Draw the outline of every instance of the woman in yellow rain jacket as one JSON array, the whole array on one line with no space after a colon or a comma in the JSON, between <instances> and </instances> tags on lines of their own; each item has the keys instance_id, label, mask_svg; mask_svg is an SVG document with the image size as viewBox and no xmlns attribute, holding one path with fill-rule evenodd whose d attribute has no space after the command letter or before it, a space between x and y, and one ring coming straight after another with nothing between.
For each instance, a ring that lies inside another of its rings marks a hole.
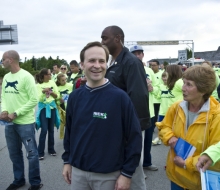
<instances>
[{"instance_id":1,"label":"woman in yellow rain jacket","mask_svg":"<svg viewBox=\"0 0 220 190\"><path fill-rule=\"evenodd\" d=\"M156 123L159 130L159 135L165 145L170 146L170 149L167 158L167 163L166 172L168 177L171 181L171 190L183 189L196 190L200 190L201 188L200 174L196 167L200 154L210 146L220 141L220 127L219 123L220 119L220 107L218 102L214 97L210 97L216 86L215 80L216 80L214 71L210 68L202 66L192 66L183 73L183 80L184 84L182 88L184 100L173 104L169 109L163 121ZM185 160L175 155L174 148L177 141L180 137L196 147L195 153L190 157ZM219 170L218 162L212 169Z\"/></svg>"}]
</instances>

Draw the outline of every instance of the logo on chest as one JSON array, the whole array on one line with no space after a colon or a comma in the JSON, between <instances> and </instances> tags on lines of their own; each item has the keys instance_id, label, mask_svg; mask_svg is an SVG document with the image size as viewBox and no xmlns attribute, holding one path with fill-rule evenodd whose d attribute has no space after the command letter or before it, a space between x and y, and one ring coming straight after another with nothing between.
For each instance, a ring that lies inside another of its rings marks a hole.
<instances>
[{"instance_id":1,"label":"logo on chest","mask_svg":"<svg viewBox=\"0 0 220 190\"><path fill-rule=\"evenodd\" d=\"M5 89L9 87L11 87L15 89L17 92L18 90L16 86L18 83L18 81L11 82L7 82L6 80L7 85L6 83Z\"/></svg>"},{"instance_id":2,"label":"logo on chest","mask_svg":"<svg viewBox=\"0 0 220 190\"><path fill-rule=\"evenodd\" d=\"M94 118L107 119L107 113L93 112L93 116Z\"/></svg>"}]
</instances>

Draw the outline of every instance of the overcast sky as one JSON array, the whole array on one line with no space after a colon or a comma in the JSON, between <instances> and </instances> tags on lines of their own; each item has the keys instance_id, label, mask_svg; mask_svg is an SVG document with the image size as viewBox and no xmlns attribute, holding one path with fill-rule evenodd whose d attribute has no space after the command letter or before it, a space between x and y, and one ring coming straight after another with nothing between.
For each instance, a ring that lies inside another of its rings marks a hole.
<instances>
[{"instance_id":1,"label":"overcast sky","mask_svg":"<svg viewBox=\"0 0 220 190\"><path fill-rule=\"evenodd\" d=\"M104 28L111 25L116 25L122 28L125 34L125 41L147 41L170 40L193 40L194 44L195 52L216 50L220 44L220 0L187 0L183 1L171 0L131 0L109 0L111 1L97 0L33 0L29 1L25 0L0 0L0 19L6 25L10 25L17 24L19 45L0 45L0 56L2 57L3 52L12 49L18 51L23 62L26 57L30 59L33 55L37 58L44 56L47 57L51 56L55 59L58 55L60 59L65 59L69 62L74 59L79 61L79 53L84 46L89 42L94 41L101 41L101 34ZM182 50L189 46L186 45L177 45L173 46L144 46L144 50L145 56L144 61L155 58L173 58L178 56L178 50Z\"/></svg>"}]
</instances>

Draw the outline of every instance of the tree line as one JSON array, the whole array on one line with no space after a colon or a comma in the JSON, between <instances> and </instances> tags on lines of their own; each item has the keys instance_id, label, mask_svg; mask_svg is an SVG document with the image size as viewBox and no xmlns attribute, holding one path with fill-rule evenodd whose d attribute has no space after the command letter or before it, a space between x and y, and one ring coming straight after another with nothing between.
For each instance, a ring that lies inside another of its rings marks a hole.
<instances>
[{"instance_id":1,"label":"tree line","mask_svg":"<svg viewBox=\"0 0 220 190\"><path fill-rule=\"evenodd\" d=\"M44 56L40 58L35 58L34 56L30 59L28 59L23 62L19 62L21 68L28 71L29 72L33 75L34 75L40 71L41 69L45 68L52 69L54 64L56 64L60 66L62 65L66 65L69 70L69 65L66 60L62 59L61 58L60 60L58 55L56 59L54 59L50 56L49 58L45 58ZM0 78L5 77L3 76L9 72L7 69L6 69L0 66Z\"/></svg>"}]
</instances>

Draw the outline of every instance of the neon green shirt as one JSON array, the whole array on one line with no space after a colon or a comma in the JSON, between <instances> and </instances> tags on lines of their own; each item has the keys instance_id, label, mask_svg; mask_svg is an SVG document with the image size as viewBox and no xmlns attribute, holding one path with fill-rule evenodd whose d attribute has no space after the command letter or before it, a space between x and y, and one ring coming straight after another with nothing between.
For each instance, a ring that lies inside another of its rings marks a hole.
<instances>
[{"instance_id":1,"label":"neon green shirt","mask_svg":"<svg viewBox=\"0 0 220 190\"><path fill-rule=\"evenodd\" d=\"M154 109L153 101L154 97L154 94L157 93L158 89L158 82L154 74L153 70L145 66L144 66L146 74L146 78L147 78L152 82L153 90L152 92L149 92L149 104L150 116L151 118L155 116Z\"/></svg>"},{"instance_id":2,"label":"neon green shirt","mask_svg":"<svg viewBox=\"0 0 220 190\"><path fill-rule=\"evenodd\" d=\"M57 98L59 98L59 95L57 87L54 81L50 80L47 82L45 82L41 84L39 82L37 85L38 94L38 98L39 102L46 103L44 104L49 103L50 103L54 100L55 100L51 95L47 98L45 93L44 93L41 91L45 88L51 88L54 93L57 94Z\"/></svg>"},{"instance_id":3,"label":"neon green shirt","mask_svg":"<svg viewBox=\"0 0 220 190\"><path fill-rule=\"evenodd\" d=\"M30 73L25 70L21 69L18 72L13 74L10 72L4 76L2 86L2 90L1 99L2 97L1 106L1 110L4 111L8 111L9 114L16 112L17 116L13 121L13 123L20 124L30 124L35 122L35 118L34 114L35 110L35 107L38 101L37 95L37 91L34 78Z\"/></svg>"},{"instance_id":4,"label":"neon green shirt","mask_svg":"<svg viewBox=\"0 0 220 190\"><path fill-rule=\"evenodd\" d=\"M77 77L78 73L72 73L71 76L71 81L75 79Z\"/></svg>"},{"instance_id":5,"label":"neon green shirt","mask_svg":"<svg viewBox=\"0 0 220 190\"><path fill-rule=\"evenodd\" d=\"M168 92L168 87L166 85L162 84L160 84L159 89L158 98L162 99L161 100L159 112L160 117L161 116L165 116L168 109L168 101L169 103L168 99L170 98L169 90Z\"/></svg>"},{"instance_id":6,"label":"neon green shirt","mask_svg":"<svg viewBox=\"0 0 220 190\"><path fill-rule=\"evenodd\" d=\"M219 86L220 82L220 80L217 73L215 73L216 77L216 87L212 94L212 96L218 100L219 98L218 99L217 87Z\"/></svg>"},{"instance_id":7,"label":"neon green shirt","mask_svg":"<svg viewBox=\"0 0 220 190\"><path fill-rule=\"evenodd\" d=\"M169 99L168 97L168 108L174 103L177 101L182 100L183 100L183 95L182 91L183 81L182 79L178 79L175 84L171 92L169 90L169 93L168 93L170 97Z\"/></svg>"},{"instance_id":8,"label":"neon green shirt","mask_svg":"<svg viewBox=\"0 0 220 190\"><path fill-rule=\"evenodd\" d=\"M55 83L57 80L57 78L58 74L62 74L62 72L58 72L56 75L56 73L52 75L52 79Z\"/></svg>"},{"instance_id":9,"label":"neon green shirt","mask_svg":"<svg viewBox=\"0 0 220 190\"><path fill-rule=\"evenodd\" d=\"M216 67L218 68L214 67L213 69L218 76L220 76L220 68Z\"/></svg>"},{"instance_id":10,"label":"neon green shirt","mask_svg":"<svg viewBox=\"0 0 220 190\"><path fill-rule=\"evenodd\" d=\"M69 83L67 83L63 86L58 86L57 89L58 87L58 92L61 99L62 97L62 95L67 94L69 95L72 91L73 89L73 84ZM60 101L58 99L57 101L58 105L60 105Z\"/></svg>"},{"instance_id":11,"label":"neon green shirt","mask_svg":"<svg viewBox=\"0 0 220 190\"><path fill-rule=\"evenodd\" d=\"M211 146L202 153L202 154L206 154L212 159L213 163L213 165L218 161L220 160L220 142L219 142L216 144Z\"/></svg>"},{"instance_id":12,"label":"neon green shirt","mask_svg":"<svg viewBox=\"0 0 220 190\"><path fill-rule=\"evenodd\" d=\"M159 72L155 73L154 74L156 78L158 86L159 89L159 85L162 84L163 84L162 78L162 74L163 72L159 70ZM156 93L154 96L153 103L160 103L161 101L160 97L159 99Z\"/></svg>"}]
</instances>

